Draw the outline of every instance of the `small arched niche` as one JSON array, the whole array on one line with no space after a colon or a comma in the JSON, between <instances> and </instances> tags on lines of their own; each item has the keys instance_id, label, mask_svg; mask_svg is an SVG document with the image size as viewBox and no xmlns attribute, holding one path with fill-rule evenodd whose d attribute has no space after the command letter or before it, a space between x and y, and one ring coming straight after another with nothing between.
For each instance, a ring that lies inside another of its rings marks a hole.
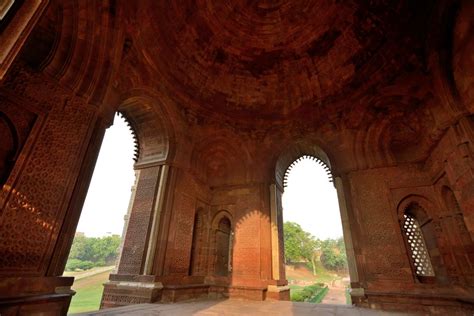
<instances>
[{"instance_id":1,"label":"small arched niche","mask_svg":"<svg viewBox=\"0 0 474 316\"><path fill-rule=\"evenodd\" d=\"M214 275L220 277L229 277L232 271L233 225L232 216L226 211L221 211L217 213L212 222L212 229L211 231L213 239L212 255L213 268L212 270Z\"/></svg>"},{"instance_id":2,"label":"small arched niche","mask_svg":"<svg viewBox=\"0 0 474 316\"><path fill-rule=\"evenodd\" d=\"M401 230L414 279L421 283L445 283L447 278L445 269L438 244L437 229L433 219L430 214L435 211L435 207L429 200L422 196L412 195L407 197L399 204L398 211L398 216Z\"/></svg>"},{"instance_id":3,"label":"small arched niche","mask_svg":"<svg viewBox=\"0 0 474 316\"><path fill-rule=\"evenodd\" d=\"M16 159L17 154L19 147L19 143L17 134L15 126L6 114L0 111L0 137L1 141L0 152L0 187L5 183L13 166Z\"/></svg>"}]
</instances>

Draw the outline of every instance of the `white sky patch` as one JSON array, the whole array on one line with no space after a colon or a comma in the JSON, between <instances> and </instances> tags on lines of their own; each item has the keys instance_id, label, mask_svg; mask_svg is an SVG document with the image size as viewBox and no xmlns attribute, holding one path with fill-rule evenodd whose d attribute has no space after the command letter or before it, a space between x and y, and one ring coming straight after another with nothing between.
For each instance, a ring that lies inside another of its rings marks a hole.
<instances>
[{"instance_id":1,"label":"white sky patch","mask_svg":"<svg viewBox=\"0 0 474 316\"><path fill-rule=\"evenodd\" d=\"M329 179L323 167L313 160L306 158L295 164L289 173L288 178L288 184L284 192L282 200L283 206L283 217L284 221L297 222L303 229L319 239L334 238L342 237L342 227L336 189Z\"/></svg>"},{"instance_id":2,"label":"white sky patch","mask_svg":"<svg viewBox=\"0 0 474 316\"><path fill-rule=\"evenodd\" d=\"M112 234L117 234L121 235L124 222L124 215L126 214L131 194L131 188L135 178L133 166L134 141L131 132L124 119L116 115L114 120L114 124L106 131L85 202L77 229L78 232L84 232L86 236L93 237L97 237Z\"/></svg>"}]
</instances>

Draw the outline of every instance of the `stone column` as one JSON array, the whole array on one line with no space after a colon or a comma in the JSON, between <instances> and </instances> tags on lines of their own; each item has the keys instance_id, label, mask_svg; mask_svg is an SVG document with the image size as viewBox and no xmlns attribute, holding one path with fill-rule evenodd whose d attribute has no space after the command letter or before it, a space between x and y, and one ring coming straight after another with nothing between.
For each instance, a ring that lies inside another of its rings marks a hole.
<instances>
[{"instance_id":1,"label":"stone column","mask_svg":"<svg viewBox=\"0 0 474 316\"><path fill-rule=\"evenodd\" d=\"M135 170L135 179L131 189L131 195L126 215L124 215L124 225L122 231L121 238L121 242L119 247L118 256L116 261L116 265L113 273L117 273L118 271L118 267L120 264L120 260L122 256L123 249L125 241L125 238L128 227L130 216L135 198L137 185L137 181L139 176L139 170Z\"/></svg>"},{"instance_id":2,"label":"stone column","mask_svg":"<svg viewBox=\"0 0 474 316\"><path fill-rule=\"evenodd\" d=\"M344 240L347 256L347 260L351 285L351 296L359 298L365 296L364 289L360 287L360 283L358 270L357 266L355 253L353 244L353 240L350 220L349 219L347 200L344 189L342 177L335 177L334 182L337 192L339 206L343 230L343 234Z\"/></svg>"},{"instance_id":3,"label":"stone column","mask_svg":"<svg viewBox=\"0 0 474 316\"><path fill-rule=\"evenodd\" d=\"M144 166L137 166L136 190L129 217L119 265L116 274L111 274L109 281L104 286L104 292L100 308L105 308L140 303L148 303L158 301L161 295L162 283L154 281L156 276L152 275L155 255L158 230L166 187L168 175L168 166L157 164L148 164Z\"/></svg>"},{"instance_id":4,"label":"stone column","mask_svg":"<svg viewBox=\"0 0 474 316\"><path fill-rule=\"evenodd\" d=\"M285 271L283 234L282 203L281 199L282 193L280 189L274 184L270 184L270 209L272 253L272 277L275 282L275 284L268 285L267 292L267 297L270 299L289 300L290 291L287 283Z\"/></svg>"}]
</instances>

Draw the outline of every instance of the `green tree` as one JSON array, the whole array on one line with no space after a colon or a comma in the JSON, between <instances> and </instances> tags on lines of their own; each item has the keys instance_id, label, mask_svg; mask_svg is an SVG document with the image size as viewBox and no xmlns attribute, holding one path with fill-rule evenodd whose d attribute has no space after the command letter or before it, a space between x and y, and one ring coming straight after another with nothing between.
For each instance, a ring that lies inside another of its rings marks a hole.
<instances>
[{"instance_id":1,"label":"green tree","mask_svg":"<svg viewBox=\"0 0 474 316\"><path fill-rule=\"evenodd\" d=\"M87 237L83 235L77 235L73 242L67 264L66 266L67 270L84 269L92 267L114 264L117 257L121 238L117 235L97 238Z\"/></svg>"},{"instance_id":2,"label":"green tree","mask_svg":"<svg viewBox=\"0 0 474 316\"><path fill-rule=\"evenodd\" d=\"M320 260L325 269L337 271L347 269L347 260L344 241L342 237L335 239L330 239L322 240L316 239L309 233L303 230L300 225L293 222L284 222L284 242L286 263L288 263L305 261L310 263L313 271L313 274L316 275L317 262Z\"/></svg>"},{"instance_id":3,"label":"green tree","mask_svg":"<svg viewBox=\"0 0 474 316\"><path fill-rule=\"evenodd\" d=\"M303 230L300 225L293 222L284 222L284 237L285 257L287 262L298 262L303 260L312 262L313 260L314 254L318 247L318 241L309 233Z\"/></svg>"},{"instance_id":4,"label":"green tree","mask_svg":"<svg viewBox=\"0 0 474 316\"><path fill-rule=\"evenodd\" d=\"M321 262L326 269L339 271L340 270L347 269L347 259L344 242L342 237L337 239L329 239L322 241L321 246Z\"/></svg>"},{"instance_id":5,"label":"green tree","mask_svg":"<svg viewBox=\"0 0 474 316\"><path fill-rule=\"evenodd\" d=\"M113 264L118 254L118 248L120 244L120 236L116 235L105 237L97 238L92 245L92 248L94 256L95 262L99 262L102 265L109 264Z\"/></svg>"}]
</instances>

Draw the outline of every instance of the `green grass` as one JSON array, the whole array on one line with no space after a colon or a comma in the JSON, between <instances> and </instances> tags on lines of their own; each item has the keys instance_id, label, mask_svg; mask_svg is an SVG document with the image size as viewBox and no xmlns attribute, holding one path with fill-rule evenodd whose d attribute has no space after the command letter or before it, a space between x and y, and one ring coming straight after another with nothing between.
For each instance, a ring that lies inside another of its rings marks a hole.
<instances>
[{"instance_id":1,"label":"green grass","mask_svg":"<svg viewBox=\"0 0 474 316\"><path fill-rule=\"evenodd\" d=\"M291 297L291 301L305 302L316 303L320 303L329 291L327 285L320 283L315 283L315 284L303 287L295 288L290 288Z\"/></svg>"},{"instance_id":2,"label":"green grass","mask_svg":"<svg viewBox=\"0 0 474 316\"><path fill-rule=\"evenodd\" d=\"M333 280L335 280L342 278L335 273L328 270L323 267L321 262L317 261L319 262L316 262L316 272L315 281L317 282L330 284Z\"/></svg>"},{"instance_id":3,"label":"green grass","mask_svg":"<svg viewBox=\"0 0 474 316\"><path fill-rule=\"evenodd\" d=\"M110 271L106 271L108 272L98 274L96 275L79 280L74 283L73 288L76 292L76 293L73 297L68 313L71 314L76 313L80 313L98 310L99 308L103 290L103 284L107 279Z\"/></svg>"},{"instance_id":4,"label":"green grass","mask_svg":"<svg viewBox=\"0 0 474 316\"><path fill-rule=\"evenodd\" d=\"M98 286L93 286L83 289L74 296L69 309L69 313L79 313L98 310L100 306L100 302L103 289L102 284Z\"/></svg>"},{"instance_id":5,"label":"green grass","mask_svg":"<svg viewBox=\"0 0 474 316\"><path fill-rule=\"evenodd\" d=\"M320 289L315 293L313 297L310 298L309 302L318 304L321 303L321 302L329 291L328 287L326 285L324 288Z\"/></svg>"},{"instance_id":6,"label":"green grass","mask_svg":"<svg viewBox=\"0 0 474 316\"><path fill-rule=\"evenodd\" d=\"M294 301L296 296L298 296L298 294L295 294L301 292L304 288L303 286L293 285L289 285L290 289L290 300Z\"/></svg>"},{"instance_id":7,"label":"green grass","mask_svg":"<svg viewBox=\"0 0 474 316\"><path fill-rule=\"evenodd\" d=\"M350 288L346 288L345 294L346 300L346 304L348 305L352 305L352 300L349 292Z\"/></svg>"}]
</instances>

